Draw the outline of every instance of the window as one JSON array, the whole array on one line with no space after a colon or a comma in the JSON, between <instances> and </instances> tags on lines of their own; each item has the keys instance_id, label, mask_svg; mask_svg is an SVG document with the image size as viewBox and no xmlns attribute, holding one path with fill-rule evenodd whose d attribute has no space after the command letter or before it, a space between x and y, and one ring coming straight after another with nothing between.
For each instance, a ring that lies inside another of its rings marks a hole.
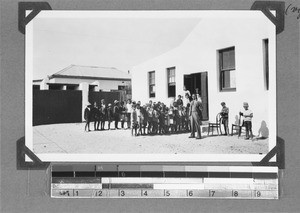
<instances>
[{"instance_id":1,"label":"window","mask_svg":"<svg viewBox=\"0 0 300 213\"><path fill-rule=\"evenodd\" d=\"M154 98L155 96L155 71L151 71L153 72L149 72L149 96L150 98Z\"/></svg>"},{"instance_id":2,"label":"window","mask_svg":"<svg viewBox=\"0 0 300 213\"><path fill-rule=\"evenodd\" d=\"M219 55L220 77L220 90L223 91L230 90L234 90L236 89L235 70L235 51L234 47L230 48L229 48L222 50L219 51Z\"/></svg>"},{"instance_id":3,"label":"window","mask_svg":"<svg viewBox=\"0 0 300 213\"><path fill-rule=\"evenodd\" d=\"M175 74L175 67L171 67L173 68L167 68L167 72L168 84L168 97L175 97L176 89Z\"/></svg>"},{"instance_id":4,"label":"window","mask_svg":"<svg viewBox=\"0 0 300 213\"><path fill-rule=\"evenodd\" d=\"M266 90L269 90L269 43L268 39L264 39L263 42L263 60L264 72L265 86Z\"/></svg>"}]
</instances>

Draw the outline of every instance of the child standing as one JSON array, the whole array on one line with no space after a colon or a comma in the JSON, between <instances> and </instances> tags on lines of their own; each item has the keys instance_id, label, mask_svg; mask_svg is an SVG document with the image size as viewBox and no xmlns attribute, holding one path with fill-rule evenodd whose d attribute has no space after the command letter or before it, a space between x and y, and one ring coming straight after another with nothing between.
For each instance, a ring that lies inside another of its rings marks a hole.
<instances>
[{"instance_id":1,"label":"child standing","mask_svg":"<svg viewBox=\"0 0 300 213\"><path fill-rule=\"evenodd\" d=\"M100 116L101 114L100 123L100 129L103 130L104 130L105 122L107 118L107 109L105 104L105 100L103 99L101 100L100 111Z\"/></svg>"},{"instance_id":2,"label":"child standing","mask_svg":"<svg viewBox=\"0 0 300 213\"><path fill-rule=\"evenodd\" d=\"M137 136L138 122L137 114L136 110L136 106L133 102L132 106L131 117L131 123L132 121L131 128L132 126L131 133L133 137L133 133L134 131L134 135Z\"/></svg>"},{"instance_id":3,"label":"child standing","mask_svg":"<svg viewBox=\"0 0 300 213\"><path fill-rule=\"evenodd\" d=\"M109 102L107 110L107 112L108 127L108 130L110 130L110 125L113 119L113 111L112 106Z\"/></svg>"},{"instance_id":4,"label":"child standing","mask_svg":"<svg viewBox=\"0 0 300 213\"><path fill-rule=\"evenodd\" d=\"M229 135L228 120L229 108L227 107L226 106L225 102L221 102L221 104L222 108L220 113L221 117L221 120L224 126L225 134L225 135Z\"/></svg>"},{"instance_id":5,"label":"child standing","mask_svg":"<svg viewBox=\"0 0 300 213\"><path fill-rule=\"evenodd\" d=\"M94 106L91 109L92 119L94 122L94 131L99 130L100 118L100 112L96 102L94 102Z\"/></svg>"},{"instance_id":6,"label":"child standing","mask_svg":"<svg viewBox=\"0 0 300 213\"><path fill-rule=\"evenodd\" d=\"M249 111L249 106L247 102L245 102L243 103L244 111L239 113L241 114L240 115L244 117L244 123L246 130L246 136L245 140L248 140L251 136L251 140L253 138L252 127L252 121L253 113L250 109ZM249 135L250 132L250 136Z\"/></svg>"},{"instance_id":7,"label":"child standing","mask_svg":"<svg viewBox=\"0 0 300 213\"><path fill-rule=\"evenodd\" d=\"M147 107L147 111L148 123L148 134L152 134L153 124L153 109L152 105L149 105L149 107Z\"/></svg>"},{"instance_id":8,"label":"child standing","mask_svg":"<svg viewBox=\"0 0 300 213\"><path fill-rule=\"evenodd\" d=\"M90 127L91 115L91 105L88 105L85 109L84 114L84 118L86 122L85 129L86 132L88 127L88 131L90 131Z\"/></svg>"},{"instance_id":9,"label":"child standing","mask_svg":"<svg viewBox=\"0 0 300 213\"><path fill-rule=\"evenodd\" d=\"M119 105L119 101L115 100L114 102L113 113L115 124L115 129L119 129L118 126L118 124L120 117Z\"/></svg>"}]
</instances>

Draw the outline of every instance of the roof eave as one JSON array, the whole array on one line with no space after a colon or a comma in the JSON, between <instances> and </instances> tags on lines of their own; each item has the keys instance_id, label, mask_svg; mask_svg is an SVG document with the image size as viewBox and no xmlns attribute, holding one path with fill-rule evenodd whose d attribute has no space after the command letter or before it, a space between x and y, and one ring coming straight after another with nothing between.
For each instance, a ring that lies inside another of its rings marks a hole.
<instances>
[{"instance_id":1,"label":"roof eave","mask_svg":"<svg viewBox=\"0 0 300 213\"><path fill-rule=\"evenodd\" d=\"M71 79L69 78L76 79L83 79L100 80L118 80L127 81L131 81L131 78L119 78L105 77L101 77L85 76L80 76L64 75L54 75L56 74L52 75L50 79L57 78L67 78Z\"/></svg>"}]
</instances>

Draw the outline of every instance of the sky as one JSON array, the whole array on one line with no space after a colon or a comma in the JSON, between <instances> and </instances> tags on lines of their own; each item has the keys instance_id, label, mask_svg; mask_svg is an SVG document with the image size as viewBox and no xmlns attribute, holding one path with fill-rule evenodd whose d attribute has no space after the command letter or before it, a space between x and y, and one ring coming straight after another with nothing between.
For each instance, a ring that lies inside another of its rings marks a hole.
<instances>
[{"instance_id":1,"label":"sky","mask_svg":"<svg viewBox=\"0 0 300 213\"><path fill-rule=\"evenodd\" d=\"M33 79L42 79L67 67L71 64L89 66L113 67L126 72L132 67L149 59L162 54L178 46L194 28L199 23L200 19L195 17L181 18L172 17L168 18L154 17L150 18L144 17L124 17L120 18L100 17L88 17L80 16L75 18L54 16L49 17L38 15L33 21L32 36L33 34Z\"/></svg>"}]
</instances>

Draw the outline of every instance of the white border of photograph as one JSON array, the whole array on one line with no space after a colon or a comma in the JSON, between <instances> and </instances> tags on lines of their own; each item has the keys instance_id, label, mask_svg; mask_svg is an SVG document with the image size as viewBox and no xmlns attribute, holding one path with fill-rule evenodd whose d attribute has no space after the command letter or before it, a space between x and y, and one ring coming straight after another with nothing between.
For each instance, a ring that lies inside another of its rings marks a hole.
<instances>
[{"instance_id":1,"label":"white border of photograph","mask_svg":"<svg viewBox=\"0 0 300 213\"><path fill-rule=\"evenodd\" d=\"M261 160L267 154L116 154L36 154L42 161L49 162L256 162ZM169 10L165 11L54 11L50 11L42 11L36 16L40 18L44 17L51 18L74 18L87 17L91 18L95 17L99 18L118 18L125 17L137 18L141 17L146 18L156 17L165 18L187 18L210 16L213 14L217 19L218 14L227 13L228 16L234 16L239 13L251 16L255 14L264 14L260 11L245 10L241 11L236 10L230 11L213 11L215 10L203 11L199 10L195 11L191 10L173 11ZM33 151L33 111L32 89L33 75L33 22L31 21L26 25L25 48L25 136L26 146ZM268 124L269 130L269 151L276 146L276 126L277 128L276 119L276 28L274 24L274 35L269 38L269 43L273 43L273 45L269 45L270 49L269 50L270 57L269 66L269 98L268 103L269 107L268 116L269 120Z\"/></svg>"}]
</instances>

